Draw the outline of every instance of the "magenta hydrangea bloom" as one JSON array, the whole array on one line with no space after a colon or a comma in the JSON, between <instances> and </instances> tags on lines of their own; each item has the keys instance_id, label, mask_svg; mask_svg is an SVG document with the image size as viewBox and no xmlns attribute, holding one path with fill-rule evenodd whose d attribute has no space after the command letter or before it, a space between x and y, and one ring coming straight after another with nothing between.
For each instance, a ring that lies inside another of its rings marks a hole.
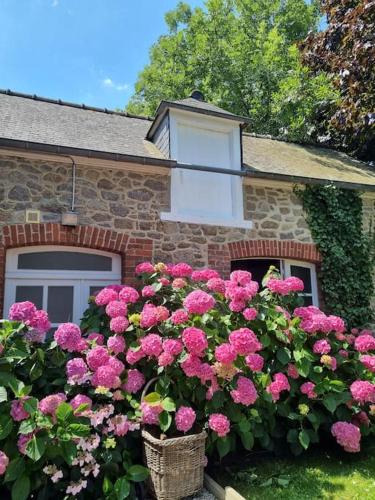
<instances>
[{"instance_id":1,"label":"magenta hydrangea bloom","mask_svg":"<svg viewBox=\"0 0 375 500\"><path fill-rule=\"evenodd\" d=\"M125 302L126 303L135 303L139 300L139 295L138 291L134 288L129 286L124 286L120 292L119 294L119 298L120 300Z\"/></svg>"},{"instance_id":2,"label":"magenta hydrangea bloom","mask_svg":"<svg viewBox=\"0 0 375 500\"><path fill-rule=\"evenodd\" d=\"M191 354L189 354L185 360L180 365L186 376L189 377L199 376L201 369L202 363L199 357L195 355Z\"/></svg>"},{"instance_id":3,"label":"magenta hydrangea bloom","mask_svg":"<svg viewBox=\"0 0 375 500\"><path fill-rule=\"evenodd\" d=\"M170 274L175 278L179 278L190 277L193 271L191 266L187 264L182 262L172 266L170 270Z\"/></svg>"},{"instance_id":4,"label":"magenta hydrangea bloom","mask_svg":"<svg viewBox=\"0 0 375 500\"><path fill-rule=\"evenodd\" d=\"M331 430L332 435L336 438L338 444L343 447L345 451L353 453L360 451L360 443L361 435L360 431L358 427L350 423L346 422L337 422L332 425Z\"/></svg>"},{"instance_id":5,"label":"magenta hydrangea bloom","mask_svg":"<svg viewBox=\"0 0 375 500\"><path fill-rule=\"evenodd\" d=\"M366 369L373 373L375 373L375 356L369 355L364 355L360 356L360 358L361 363L365 366Z\"/></svg>"},{"instance_id":6,"label":"magenta hydrangea bloom","mask_svg":"<svg viewBox=\"0 0 375 500\"><path fill-rule=\"evenodd\" d=\"M147 329L157 325L160 321L160 314L157 307L152 304L148 303L144 305L144 306L141 313L140 326L143 328Z\"/></svg>"},{"instance_id":7,"label":"magenta hydrangea bloom","mask_svg":"<svg viewBox=\"0 0 375 500\"><path fill-rule=\"evenodd\" d=\"M20 302L15 303L10 307L8 315L9 320L25 322L33 318L37 310L35 306L32 302L28 301Z\"/></svg>"},{"instance_id":8,"label":"magenta hydrangea bloom","mask_svg":"<svg viewBox=\"0 0 375 500\"><path fill-rule=\"evenodd\" d=\"M142 273L150 274L154 273L154 266L149 262L142 262L136 266L135 271L136 274L144 274Z\"/></svg>"},{"instance_id":9,"label":"magenta hydrangea bloom","mask_svg":"<svg viewBox=\"0 0 375 500\"><path fill-rule=\"evenodd\" d=\"M191 276L191 279L196 282L208 282L209 280L221 278L218 272L212 269L206 268L207 269L194 270Z\"/></svg>"},{"instance_id":10,"label":"magenta hydrangea bloom","mask_svg":"<svg viewBox=\"0 0 375 500\"><path fill-rule=\"evenodd\" d=\"M208 346L208 342L204 331L198 328L194 327L189 327L183 330L182 339L185 346L189 353L199 356L203 355L205 350Z\"/></svg>"},{"instance_id":11,"label":"magenta hydrangea bloom","mask_svg":"<svg viewBox=\"0 0 375 500\"><path fill-rule=\"evenodd\" d=\"M242 270L235 270L237 271L233 271L230 275L230 280L240 286L245 286L249 284L252 280L252 276L250 272Z\"/></svg>"},{"instance_id":12,"label":"magenta hydrangea bloom","mask_svg":"<svg viewBox=\"0 0 375 500\"><path fill-rule=\"evenodd\" d=\"M126 316L127 312L127 304L124 302L118 300L114 300L110 302L109 302L106 307L106 314L111 318L115 318L119 316Z\"/></svg>"},{"instance_id":13,"label":"magenta hydrangea bloom","mask_svg":"<svg viewBox=\"0 0 375 500\"><path fill-rule=\"evenodd\" d=\"M142 349L144 353L148 356L158 357L161 354L162 350L162 340L160 336L156 334L150 334L140 339Z\"/></svg>"},{"instance_id":14,"label":"magenta hydrangea bloom","mask_svg":"<svg viewBox=\"0 0 375 500\"><path fill-rule=\"evenodd\" d=\"M40 400L39 403L38 407L39 409L43 414L48 415L54 416L57 408L62 402L66 401L66 395L63 393L57 393L48 396Z\"/></svg>"},{"instance_id":15,"label":"magenta hydrangea bloom","mask_svg":"<svg viewBox=\"0 0 375 500\"><path fill-rule=\"evenodd\" d=\"M262 371L264 364L264 358L260 355L255 353L247 356L246 355L245 361L247 366L249 367L251 371L256 372Z\"/></svg>"},{"instance_id":16,"label":"magenta hydrangea bloom","mask_svg":"<svg viewBox=\"0 0 375 500\"><path fill-rule=\"evenodd\" d=\"M144 358L146 354L144 352L142 348L135 350L131 348L129 348L126 354L126 360L128 364L133 365L135 364L143 358Z\"/></svg>"},{"instance_id":17,"label":"magenta hydrangea bloom","mask_svg":"<svg viewBox=\"0 0 375 500\"><path fill-rule=\"evenodd\" d=\"M357 380L351 384L350 389L351 394L353 399L357 402L361 404L370 403L375 403L375 384L368 381Z\"/></svg>"},{"instance_id":18,"label":"magenta hydrangea bloom","mask_svg":"<svg viewBox=\"0 0 375 500\"><path fill-rule=\"evenodd\" d=\"M294 364L290 363L289 362L287 369L287 374L290 378L294 379L298 379L299 377L299 373L297 368Z\"/></svg>"},{"instance_id":19,"label":"magenta hydrangea bloom","mask_svg":"<svg viewBox=\"0 0 375 500\"><path fill-rule=\"evenodd\" d=\"M104 306L108 304L112 301L117 301L118 299L118 292L110 287L106 287L99 291L95 298L95 301L96 305L100 306Z\"/></svg>"},{"instance_id":20,"label":"magenta hydrangea bloom","mask_svg":"<svg viewBox=\"0 0 375 500\"><path fill-rule=\"evenodd\" d=\"M314 389L316 385L314 383L310 382L305 382L305 383L301 385L300 389L301 393L306 395L309 399L314 399L318 396L317 395Z\"/></svg>"},{"instance_id":21,"label":"magenta hydrangea bloom","mask_svg":"<svg viewBox=\"0 0 375 500\"><path fill-rule=\"evenodd\" d=\"M170 318L172 323L176 325L182 324L186 322L187 321L189 317L188 313L184 310L183 309L179 309L172 313L171 318Z\"/></svg>"},{"instance_id":22,"label":"magenta hydrangea bloom","mask_svg":"<svg viewBox=\"0 0 375 500\"><path fill-rule=\"evenodd\" d=\"M216 302L214 298L209 294L201 290L195 290L187 295L183 302L185 308L189 314L197 314L202 315L206 313L214 307Z\"/></svg>"},{"instance_id":23,"label":"magenta hydrangea bloom","mask_svg":"<svg viewBox=\"0 0 375 500\"><path fill-rule=\"evenodd\" d=\"M75 410L80 406L84 404L88 406L87 407L83 412L83 413L86 411L91 410L92 406L92 399L87 396L83 394L78 394L68 403L72 406L73 410ZM81 413L76 413L77 416L81 415Z\"/></svg>"},{"instance_id":24,"label":"magenta hydrangea bloom","mask_svg":"<svg viewBox=\"0 0 375 500\"><path fill-rule=\"evenodd\" d=\"M355 339L354 346L357 351L361 353L364 353L373 350L375 350L375 337L369 334L365 334L359 336Z\"/></svg>"},{"instance_id":25,"label":"magenta hydrangea bloom","mask_svg":"<svg viewBox=\"0 0 375 500\"><path fill-rule=\"evenodd\" d=\"M117 358L112 356L110 356L106 365L104 366L108 366L113 369L116 374L116 375L120 376L124 370L125 368L125 366L123 362Z\"/></svg>"},{"instance_id":26,"label":"magenta hydrangea bloom","mask_svg":"<svg viewBox=\"0 0 375 500\"><path fill-rule=\"evenodd\" d=\"M175 356L179 355L182 351L183 349L183 345L181 341L176 339L165 339L163 342L163 350Z\"/></svg>"},{"instance_id":27,"label":"magenta hydrangea bloom","mask_svg":"<svg viewBox=\"0 0 375 500\"><path fill-rule=\"evenodd\" d=\"M125 341L123 337L119 335L115 335L108 338L107 343L108 350L116 354L119 354L125 351L126 347L126 345Z\"/></svg>"},{"instance_id":28,"label":"magenta hydrangea bloom","mask_svg":"<svg viewBox=\"0 0 375 500\"><path fill-rule=\"evenodd\" d=\"M89 334L87 338L90 341L95 341L97 345L103 345L104 343L104 337L102 334L94 332L93 332Z\"/></svg>"},{"instance_id":29,"label":"magenta hydrangea bloom","mask_svg":"<svg viewBox=\"0 0 375 500\"><path fill-rule=\"evenodd\" d=\"M66 363L66 372L68 380L68 383L81 383L87 380L88 376L88 367L84 360L84 359L78 357L70 360Z\"/></svg>"},{"instance_id":30,"label":"magenta hydrangea bloom","mask_svg":"<svg viewBox=\"0 0 375 500\"><path fill-rule=\"evenodd\" d=\"M251 321L255 319L256 319L258 312L255 308L249 307L247 308L245 308L242 313L244 317L247 321Z\"/></svg>"},{"instance_id":31,"label":"magenta hydrangea bloom","mask_svg":"<svg viewBox=\"0 0 375 500\"><path fill-rule=\"evenodd\" d=\"M191 407L181 406L177 411L175 417L175 422L177 430L185 433L189 431L192 427L196 419L196 413Z\"/></svg>"},{"instance_id":32,"label":"magenta hydrangea bloom","mask_svg":"<svg viewBox=\"0 0 375 500\"><path fill-rule=\"evenodd\" d=\"M154 287L151 285L147 285L142 288L141 294L143 298L148 298L153 297L156 293Z\"/></svg>"},{"instance_id":33,"label":"magenta hydrangea bloom","mask_svg":"<svg viewBox=\"0 0 375 500\"><path fill-rule=\"evenodd\" d=\"M120 379L115 370L111 366L105 365L99 367L95 372L92 378L92 385L95 387L104 387L110 389L114 389L118 388L121 384Z\"/></svg>"},{"instance_id":34,"label":"magenta hydrangea bloom","mask_svg":"<svg viewBox=\"0 0 375 500\"><path fill-rule=\"evenodd\" d=\"M36 333L44 334L48 332L51 327L51 324L49 320L47 312L43 310L37 310L30 320L26 320L27 327L28 326L33 329Z\"/></svg>"},{"instance_id":35,"label":"magenta hydrangea bloom","mask_svg":"<svg viewBox=\"0 0 375 500\"><path fill-rule=\"evenodd\" d=\"M114 333L119 334L124 333L128 327L129 326L129 322L127 318L121 316L117 316L119 317L112 318L110 322L110 328Z\"/></svg>"},{"instance_id":36,"label":"magenta hydrangea bloom","mask_svg":"<svg viewBox=\"0 0 375 500\"><path fill-rule=\"evenodd\" d=\"M34 435L34 433L29 433L27 434L21 434L18 439L17 443L17 447L20 453L24 455L25 455L27 445Z\"/></svg>"},{"instance_id":37,"label":"magenta hydrangea bloom","mask_svg":"<svg viewBox=\"0 0 375 500\"><path fill-rule=\"evenodd\" d=\"M216 293L224 294L225 292L225 282L223 279L219 278L212 278L207 281L207 288L211 291L215 292Z\"/></svg>"},{"instance_id":38,"label":"magenta hydrangea bloom","mask_svg":"<svg viewBox=\"0 0 375 500\"><path fill-rule=\"evenodd\" d=\"M127 373L127 378L125 383L122 387L126 392L131 393L136 393L142 388L145 383L145 379L144 376L139 370L135 369L129 369Z\"/></svg>"},{"instance_id":39,"label":"magenta hydrangea bloom","mask_svg":"<svg viewBox=\"0 0 375 500\"><path fill-rule=\"evenodd\" d=\"M87 363L91 370L96 370L100 367L106 365L110 357L106 348L102 346L97 346L92 349L87 353L86 358Z\"/></svg>"},{"instance_id":40,"label":"magenta hydrangea bloom","mask_svg":"<svg viewBox=\"0 0 375 500\"><path fill-rule=\"evenodd\" d=\"M224 437L229 433L230 429L230 422L228 418L224 415L219 413L215 413L210 415L208 423L209 428L218 434L219 437Z\"/></svg>"},{"instance_id":41,"label":"magenta hydrangea bloom","mask_svg":"<svg viewBox=\"0 0 375 500\"><path fill-rule=\"evenodd\" d=\"M228 343L224 343L216 347L215 352L215 357L217 361L226 364L231 364L236 359L237 355L237 354L233 346Z\"/></svg>"},{"instance_id":42,"label":"magenta hydrangea bloom","mask_svg":"<svg viewBox=\"0 0 375 500\"><path fill-rule=\"evenodd\" d=\"M278 401L280 397L280 393L283 391L288 391L290 390L290 386L289 382L287 378L283 373L279 372L280 373L276 373L273 377L273 382L272 382L267 386L266 391L271 395L274 402Z\"/></svg>"},{"instance_id":43,"label":"magenta hydrangea bloom","mask_svg":"<svg viewBox=\"0 0 375 500\"><path fill-rule=\"evenodd\" d=\"M229 341L237 353L237 354L245 356L256 352L262 349L262 345L258 339L253 331L247 328L241 328L234 331L229 335Z\"/></svg>"},{"instance_id":44,"label":"magenta hydrangea bloom","mask_svg":"<svg viewBox=\"0 0 375 500\"><path fill-rule=\"evenodd\" d=\"M57 343L62 349L67 351L72 352L76 351L79 346L82 339L80 327L72 323L64 323L59 325L56 331L55 330L54 338Z\"/></svg>"},{"instance_id":45,"label":"magenta hydrangea bloom","mask_svg":"<svg viewBox=\"0 0 375 500\"><path fill-rule=\"evenodd\" d=\"M187 283L185 279L181 278L175 278L172 282L172 288L173 288L178 290L183 288L187 286Z\"/></svg>"},{"instance_id":46,"label":"magenta hydrangea bloom","mask_svg":"<svg viewBox=\"0 0 375 500\"><path fill-rule=\"evenodd\" d=\"M170 365L174 362L175 358L171 353L167 352L162 352L158 358L158 365L161 367L169 366Z\"/></svg>"},{"instance_id":47,"label":"magenta hydrangea bloom","mask_svg":"<svg viewBox=\"0 0 375 500\"><path fill-rule=\"evenodd\" d=\"M237 381L237 388L230 392L232 398L235 403L240 403L247 406L254 404L258 396L256 389L253 382L249 379L243 376L240 376Z\"/></svg>"},{"instance_id":48,"label":"magenta hydrangea bloom","mask_svg":"<svg viewBox=\"0 0 375 500\"><path fill-rule=\"evenodd\" d=\"M304 285L302 280L296 277L290 277L284 280L275 278L270 278L267 283L267 288L273 293L281 295L287 295L293 292L302 292L304 288Z\"/></svg>"},{"instance_id":49,"label":"magenta hydrangea bloom","mask_svg":"<svg viewBox=\"0 0 375 500\"><path fill-rule=\"evenodd\" d=\"M7 455L2 451L0 451L0 475L4 475L9 463L9 459Z\"/></svg>"},{"instance_id":50,"label":"magenta hydrangea bloom","mask_svg":"<svg viewBox=\"0 0 375 500\"><path fill-rule=\"evenodd\" d=\"M331 351L331 347L328 341L324 339L323 339L315 342L313 346L313 352L316 354L327 354Z\"/></svg>"},{"instance_id":51,"label":"magenta hydrangea bloom","mask_svg":"<svg viewBox=\"0 0 375 500\"><path fill-rule=\"evenodd\" d=\"M29 418L30 414L24 409L23 404L27 399L31 399L29 397L26 397L12 401L11 406L10 414L13 420L16 421L21 421L26 419Z\"/></svg>"},{"instance_id":52,"label":"magenta hydrangea bloom","mask_svg":"<svg viewBox=\"0 0 375 500\"><path fill-rule=\"evenodd\" d=\"M141 403L142 418L142 422L146 424L153 425L159 425L159 416L163 409L161 405L150 405L145 402Z\"/></svg>"}]
</instances>

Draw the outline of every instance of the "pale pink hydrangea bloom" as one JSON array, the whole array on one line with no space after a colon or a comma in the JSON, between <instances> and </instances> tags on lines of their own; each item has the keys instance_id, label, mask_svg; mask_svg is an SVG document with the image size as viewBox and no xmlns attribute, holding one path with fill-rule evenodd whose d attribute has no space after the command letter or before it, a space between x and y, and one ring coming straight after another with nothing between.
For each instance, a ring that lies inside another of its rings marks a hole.
<instances>
[{"instance_id":1,"label":"pale pink hydrangea bloom","mask_svg":"<svg viewBox=\"0 0 375 500\"><path fill-rule=\"evenodd\" d=\"M155 334L150 334L140 339L142 350L147 356L152 356L157 357L161 354L162 350L162 339L159 335Z\"/></svg>"},{"instance_id":2,"label":"pale pink hydrangea bloom","mask_svg":"<svg viewBox=\"0 0 375 500\"><path fill-rule=\"evenodd\" d=\"M219 413L215 413L210 415L208 423L209 428L218 434L219 437L224 437L229 433L230 429L230 422L228 418L224 415Z\"/></svg>"},{"instance_id":3,"label":"pale pink hydrangea bloom","mask_svg":"<svg viewBox=\"0 0 375 500\"><path fill-rule=\"evenodd\" d=\"M129 348L126 354L126 360L129 365L133 365L140 361L141 359L145 357L145 355L144 351L140 348L136 350Z\"/></svg>"},{"instance_id":4,"label":"pale pink hydrangea bloom","mask_svg":"<svg viewBox=\"0 0 375 500\"><path fill-rule=\"evenodd\" d=\"M78 495L81 491L87 487L87 480L80 479L76 482L70 482L68 488L67 486L66 493L67 495L71 495L74 497Z\"/></svg>"},{"instance_id":5,"label":"pale pink hydrangea bloom","mask_svg":"<svg viewBox=\"0 0 375 500\"><path fill-rule=\"evenodd\" d=\"M136 266L135 271L136 274L142 274L144 273L149 274L153 274L154 272L154 267L151 262L142 262Z\"/></svg>"},{"instance_id":6,"label":"pale pink hydrangea bloom","mask_svg":"<svg viewBox=\"0 0 375 500\"><path fill-rule=\"evenodd\" d=\"M163 409L161 405L150 405L145 402L142 402L141 405L142 417L142 421L144 424L155 425L159 425L159 416Z\"/></svg>"},{"instance_id":7,"label":"pale pink hydrangea bloom","mask_svg":"<svg viewBox=\"0 0 375 500\"><path fill-rule=\"evenodd\" d=\"M181 406L177 411L175 417L175 422L177 430L185 433L189 431L192 427L196 419L196 413L191 407Z\"/></svg>"},{"instance_id":8,"label":"pale pink hydrangea bloom","mask_svg":"<svg viewBox=\"0 0 375 500\"><path fill-rule=\"evenodd\" d=\"M361 404L370 403L375 403L375 384L368 381L357 380L351 384L350 389L351 394L353 399Z\"/></svg>"},{"instance_id":9,"label":"pale pink hydrangea bloom","mask_svg":"<svg viewBox=\"0 0 375 500\"><path fill-rule=\"evenodd\" d=\"M323 339L316 341L313 346L313 352L316 354L327 354L331 351L331 347L328 341L324 339Z\"/></svg>"},{"instance_id":10,"label":"pale pink hydrangea bloom","mask_svg":"<svg viewBox=\"0 0 375 500\"><path fill-rule=\"evenodd\" d=\"M64 393L55 393L57 394L52 394L40 400L38 406L39 409L43 414L48 415L54 416L57 408L62 402L66 401L67 397Z\"/></svg>"},{"instance_id":11,"label":"pale pink hydrangea bloom","mask_svg":"<svg viewBox=\"0 0 375 500\"><path fill-rule=\"evenodd\" d=\"M110 328L113 332L117 334L121 334L125 332L129 325L129 323L128 319L124 317L118 316L119 317L112 318L110 322Z\"/></svg>"},{"instance_id":12,"label":"pale pink hydrangea bloom","mask_svg":"<svg viewBox=\"0 0 375 500\"><path fill-rule=\"evenodd\" d=\"M206 313L214 307L216 302L214 298L209 294L201 290L195 290L187 295L183 302L185 308L189 314L197 314L202 315Z\"/></svg>"},{"instance_id":13,"label":"pale pink hydrangea bloom","mask_svg":"<svg viewBox=\"0 0 375 500\"><path fill-rule=\"evenodd\" d=\"M175 289L181 289L187 286L187 281L182 278L175 278L172 282L172 287Z\"/></svg>"},{"instance_id":14,"label":"pale pink hydrangea bloom","mask_svg":"<svg viewBox=\"0 0 375 500\"><path fill-rule=\"evenodd\" d=\"M258 312L255 308L251 307L247 307L249 308L245 308L242 313L244 317L247 321L251 321L255 319L256 319Z\"/></svg>"},{"instance_id":15,"label":"pale pink hydrangea bloom","mask_svg":"<svg viewBox=\"0 0 375 500\"><path fill-rule=\"evenodd\" d=\"M337 422L332 425L331 430L332 435L336 438L338 444L342 446L346 452L360 452L360 443L361 435L360 431L358 427L350 423L346 422Z\"/></svg>"},{"instance_id":16,"label":"pale pink hydrangea bloom","mask_svg":"<svg viewBox=\"0 0 375 500\"><path fill-rule=\"evenodd\" d=\"M212 278L207 281L207 288L211 291L222 294L224 295L225 291L225 282L223 279L219 278Z\"/></svg>"},{"instance_id":17,"label":"pale pink hydrangea bloom","mask_svg":"<svg viewBox=\"0 0 375 500\"><path fill-rule=\"evenodd\" d=\"M68 403L72 406L73 410L75 410L80 406L84 404L87 405L87 408L81 412L75 414L78 416L85 414L86 411L90 411L92 407L92 399L87 396L83 394L78 394Z\"/></svg>"},{"instance_id":18,"label":"pale pink hydrangea bloom","mask_svg":"<svg viewBox=\"0 0 375 500\"><path fill-rule=\"evenodd\" d=\"M299 378L299 374L297 369L295 365L290 363L289 362L287 370L287 374L290 378L294 379L298 379Z\"/></svg>"},{"instance_id":19,"label":"pale pink hydrangea bloom","mask_svg":"<svg viewBox=\"0 0 375 500\"><path fill-rule=\"evenodd\" d=\"M64 323L59 325L56 331L55 330L54 338L57 343L62 349L67 351L72 352L76 351L82 339L80 327L72 323Z\"/></svg>"},{"instance_id":20,"label":"pale pink hydrangea bloom","mask_svg":"<svg viewBox=\"0 0 375 500\"><path fill-rule=\"evenodd\" d=\"M119 295L119 299L125 302L126 303L135 303L139 300L139 295L138 291L134 288L129 286L124 286L120 292Z\"/></svg>"},{"instance_id":21,"label":"pale pink hydrangea bloom","mask_svg":"<svg viewBox=\"0 0 375 500\"><path fill-rule=\"evenodd\" d=\"M240 403L246 406L254 404L258 396L255 386L251 380L243 376L239 376L237 383L237 388L231 391L230 392L232 398L235 403Z\"/></svg>"},{"instance_id":22,"label":"pale pink hydrangea bloom","mask_svg":"<svg viewBox=\"0 0 375 500\"><path fill-rule=\"evenodd\" d=\"M24 409L23 405L24 401L25 401L31 398L27 397L24 397L13 401L12 400L10 414L13 420L16 421L21 421L26 419L31 415Z\"/></svg>"},{"instance_id":23,"label":"pale pink hydrangea bloom","mask_svg":"<svg viewBox=\"0 0 375 500\"><path fill-rule=\"evenodd\" d=\"M301 385L300 389L302 394L304 394L310 399L314 399L318 396L317 395L314 389L316 385L314 383L310 382L305 382L305 383Z\"/></svg>"},{"instance_id":24,"label":"pale pink hydrangea bloom","mask_svg":"<svg viewBox=\"0 0 375 500\"><path fill-rule=\"evenodd\" d=\"M170 280L164 277L163 277L159 279L158 278L158 282L162 284L164 286L168 286L170 284Z\"/></svg>"},{"instance_id":25,"label":"pale pink hydrangea bloom","mask_svg":"<svg viewBox=\"0 0 375 500\"><path fill-rule=\"evenodd\" d=\"M170 274L175 278L179 278L190 277L193 271L191 266L185 263L179 263L177 264L172 266L170 270Z\"/></svg>"},{"instance_id":26,"label":"pale pink hydrangea bloom","mask_svg":"<svg viewBox=\"0 0 375 500\"><path fill-rule=\"evenodd\" d=\"M359 336L355 339L354 346L357 351L361 353L363 353L367 352L371 350L375 350L375 337L372 337L374 336L368 334L364 334Z\"/></svg>"},{"instance_id":27,"label":"pale pink hydrangea bloom","mask_svg":"<svg viewBox=\"0 0 375 500\"><path fill-rule=\"evenodd\" d=\"M185 346L189 353L199 356L203 355L205 350L208 346L208 342L204 331L198 328L194 327L187 327L182 333L182 339Z\"/></svg>"},{"instance_id":28,"label":"pale pink hydrangea bloom","mask_svg":"<svg viewBox=\"0 0 375 500\"><path fill-rule=\"evenodd\" d=\"M147 285L142 288L141 294L143 298L148 298L153 297L156 293L154 287L151 285Z\"/></svg>"},{"instance_id":29,"label":"pale pink hydrangea bloom","mask_svg":"<svg viewBox=\"0 0 375 500\"><path fill-rule=\"evenodd\" d=\"M27 320L31 320L34 316L37 310L35 306L32 302L28 301L22 302L17 302L12 305L9 310L8 316L10 321L17 321L26 322Z\"/></svg>"},{"instance_id":30,"label":"pale pink hydrangea bloom","mask_svg":"<svg viewBox=\"0 0 375 500\"><path fill-rule=\"evenodd\" d=\"M100 306L104 306L108 304L112 301L117 301L118 299L118 292L112 288L106 287L101 290L98 293L95 298L95 301L96 305Z\"/></svg>"},{"instance_id":31,"label":"pale pink hydrangea bloom","mask_svg":"<svg viewBox=\"0 0 375 500\"><path fill-rule=\"evenodd\" d=\"M229 341L235 350L239 355L247 355L252 354L262 349L262 345L258 339L253 331L247 328L241 328L234 331L229 335Z\"/></svg>"},{"instance_id":32,"label":"pale pink hydrangea bloom","mask_svg":"<svg viewBox=\"0 0 375 500\"><path fill-rule=\"evenodd\" d=\"M367 355L364 355L360 356L360 358L361 363L365 366L366 369L373 373L375 373L375 356Z\"/></svg>"},{"instance_id":33,"label":"pale pink hydrangea bloom","mask_svg":"<svg viewBox=\"0 0 375 500\"><path fill-rule=\"evenodd\" d=\"M171 322L175 325L183 324L184 323L188 320L189 316L187 312L185 310L181 309L174 311L171 316Z\"/></svg>"},{"instance_id":34,"label":"pale pink hydrangea bloom","mask_svg":"<svg viewBox=\"0 0 375 500\"><path fill-rule=\"evenodd\" d=\"M111 318L115 318L119 316L126 316L127 312L127 304L124 302L118 300L114 300L110 302L107 305L105 310L107 315Z\"/></svg>"},{"instance_id":35,"label":"pale pink hydrangea bloom","mask_svg":"<svg viewBox=\"0 0 375 500\"><path fill-rule=\"evenodd\" d=\"M106 365L110 357L106 348L102 346L97 346L92 349L87 353L86 358L87 363L91 370L96 370L101 366Z\"/></svg>"},{"instance_id":36,"label":"pale pink hydrangea bloom","mask_svg":"<svg viewBox=\"0 0 375 500\"><path fill-rule=\"evenodd\" d=\"M89 376L88 373L88 366L82 358L73 358L66 363L66 374L68 379L68 383L72 385L76 384L80 384L86 382Z\"/></svg>"},{"instance_id":37,"label":"pale pink hydrangea bloom","mask_svg":"<svg viewBox=\"0 0 375 500\"><path fill-rule=\"evenodd\" d=\"M227 343L224 343L216 347L215 352L215 356L216 360L222 363L229 364L233 363L237 356L237 354L235 350L231 344Z\"/></svg>"},{"instance_id":38,"label":"pale pink hydrangea bloom","mask_svg":"<svg viewBox=\"0 0 375 500\"><path fill-rule=\"evenodd\" d=\"M115 436L119 436L121 437L127 434L130 429L130 425L127 416L119 414L108 419L107 424L107 432L113 432Z\"/></svg>"},{"instance_id":39,"label":"pale pink hydrangea bloom","mask_svg":"<svg viewBox=\"0 0 375 500\"><path fill-rule=\"evenodd\" d=\"M118 388L121 384L120 378L117 374L115 369L107 365L99 367L95 372L92 378L92 385L95 387L104 387L108 389L114 389Z\"/></svg>"},{"instance_id":40,"label":"pale pink hydrangea bloom","mask_svg":"<svg viewBox=\"0 0 375 500\"><path fill-rule=\"evenodd\" d=\"M220 276L218 272L212 269L211 269L206 268L206 269L194 270L191 276L191 279L196 282L207 282L212 279L216 279L221 277Z\"/></svg>"},{"instance_id":41,"label":"pale pink hydrangea bloom","mask_svg":"<svg viewBox=\"0 0 375 500\"><path fill-rule=\"evenodd\" d=\"M182 351L183 349L183 345L181 341L177 339L165 339L163 342L163 350L175 356L179 355Z\"/></svg>"},{"instance_id":42,"label":"pale pink hydrangea bloom","mask_svg":"<svg viewBox=\"0 0 375 500\"><path fill-rule=\"evenodd\" d=\"M119 335L115 335L108 338L107 343L108 350L116 354L119 354L125 351L126 347L126 345L125 341L123 337Z\"/></svg>"},{"instance_id":43,"label":"pale pink hydrangea bloom","mask_svg":"<svg viewBox=\"0 0 375 500\"><path fill-rule=\"evenodd\" d=\"M9 459L6 454L2 451L0 451L0 475L4 475L9 463Z\"/></svg>"},{"instance_id":44,"label":"pale pink hydrangea bloom","mask_svg":"<svg viewBox=\"0 0 375 500\"><path fill-rule=\"evenodd\" d=\"M260 355L255 353L247 356L246 356L245 360L246 364L253 372L257 372L262 371L264 364L264 358Z\"/></svg>"},{"instance_id":45,"label":"pale pink hydrangea bloom","mask_svg":"<svg viewBox=\"0 0 375 500\"><path fill-rule=\"evenodd\" d=\"M161 305L156 307L158 317L158 321L160 322L165 321L169 318L170 314L170 313L167 307Z\"/></svg>"},{"instance_id":46,"label":"pale pink hydrangea bloom","mask_svg":"<svg viewBox=\"0 0 375 500\"><path fill-rule=\"evenodd\" d=\"M284 374L280 372L281 373L276 373L273 377L273 382L272 382L267 386L266 391L273 396L272 397L272 398L274 402L278 401L280 397L280 393L283 391L289 391L290 387L289 382L287 378Z\"/></svg>"},{"instance_id":47,"label":"pale pink hydrangea bloom","mask_svg":"<svg viewBox=\"0 0 375 500\"><path fill-rule=\"evenodd\" d=\"M142 388L145 383L145 379L143 374L138 370L136 369L129 369L127 373L127 378L125 384L122 385L123 390L129 393L136 393Z\"/></svg>"}]
</instances>

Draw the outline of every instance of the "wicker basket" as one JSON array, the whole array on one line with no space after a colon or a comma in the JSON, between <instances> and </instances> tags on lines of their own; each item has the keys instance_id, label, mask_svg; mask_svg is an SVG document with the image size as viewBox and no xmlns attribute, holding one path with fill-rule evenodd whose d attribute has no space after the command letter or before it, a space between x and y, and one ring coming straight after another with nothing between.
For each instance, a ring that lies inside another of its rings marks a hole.
<instances>
[{"instance_id":1,"label":"wicker basket","mask_svg":"<svg viewBox=\"0 0 375 500\"><path fill-rule=\"evenodd\" d=\"M206 433L204 432L197 434L162 440L156 438L144 429L142 433L145 465L149 468L150 472L148 483L151 493L159 500L177 500L194 494L201 490L203 486L205 454L205 447Z\"/></svg>"}]
</instances>

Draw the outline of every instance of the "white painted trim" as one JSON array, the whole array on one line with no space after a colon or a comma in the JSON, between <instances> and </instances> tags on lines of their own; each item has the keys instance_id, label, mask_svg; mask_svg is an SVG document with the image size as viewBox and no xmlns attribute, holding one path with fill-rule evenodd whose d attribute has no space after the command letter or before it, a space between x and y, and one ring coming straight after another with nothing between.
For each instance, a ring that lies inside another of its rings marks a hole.
<instances>
[{"instance_id":1,"label":"white painted trim","mask_svg":"<svg viewBox=\"0 0 375 500\"><path fill-rule=\"evenodd\" d=\"M311 293L307 293L303 292L299 295L312 297L313 305L319 307L318 291L317 282L316 268L315 264L303 261L291 260L283 260L284 270L284 276L287 277L291 276L290 267L293 265L304 268L310 269L311 285Z\"/></svg>"},{"instance_id":2,"label":"white painted trim","mask_svg":"<svg viewBox=\"0 0 375 500\"><path fill-rule=\"evenodd\" d=\"M186 215L170 212L160 212L160 219L163 221L184 222L185 223L198 224L220 226L224 227L241 228L251 229L253 224L252 221L235 219L232 220L228 219L220 219L199 217L196 215Z\"/></svg>"}]
</instances>

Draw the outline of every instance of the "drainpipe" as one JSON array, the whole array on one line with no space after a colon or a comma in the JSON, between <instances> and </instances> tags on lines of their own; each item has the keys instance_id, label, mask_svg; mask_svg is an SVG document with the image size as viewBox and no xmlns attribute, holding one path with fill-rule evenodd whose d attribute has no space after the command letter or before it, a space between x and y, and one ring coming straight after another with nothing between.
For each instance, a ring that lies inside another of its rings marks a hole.
<instances>
[{"instance_id":1,"label":"drainpipe","mask_svg":"<svg viewBox=\"0 0 375 500\"><path fill-rule=\"evenodd\" d=\"M68 155L67 157L72 161L72 172L71 177L72 181L71 202L70 210L66 211L67 212L62 213L62 225L71 226L77 226L78 222L78 215L75 211L75 202L76 180L76 165L75 161L73 157Z\"/></svg>"}]
</instances>

